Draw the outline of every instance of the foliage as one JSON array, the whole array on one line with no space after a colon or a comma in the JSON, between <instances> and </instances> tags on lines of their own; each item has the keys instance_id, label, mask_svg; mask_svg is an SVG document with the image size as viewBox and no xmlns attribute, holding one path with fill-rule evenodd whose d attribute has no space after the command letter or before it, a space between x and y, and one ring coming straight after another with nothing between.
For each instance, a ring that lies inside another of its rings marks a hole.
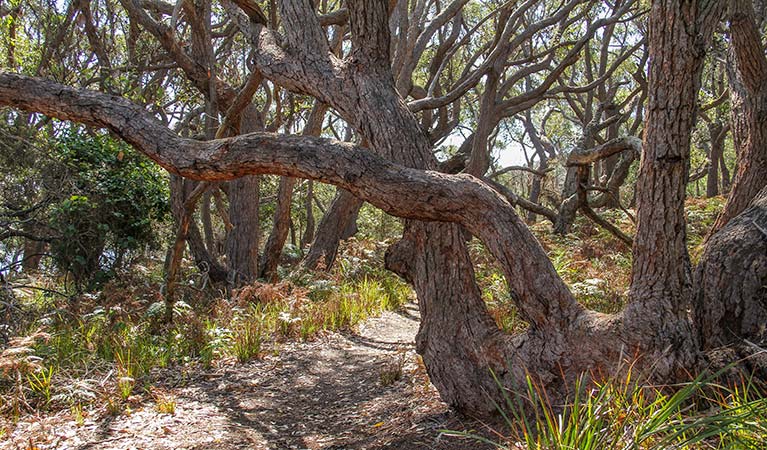
<instances>
[{"instance_id":1,"label":"foliage","mask_svg":"<svg viewBox=\"0 0 767 450\"><path fill-rule=\"evenodd\" d=\"M470 432L447 431L448 434L473 438L501 449L559 450L574 449L584 450L619 449L631 450L700 449L759 449L767 437L767 401L762 392L747 380L732 387L720 386L713 382L713 377L700 376L694 380L681 386L650 386L639 383L629 368L624 378L616 377L600 382L591 382L585 374L579 377L573 388L572 400L564 406L551 404L545 391L531 377L527 377L528 390L525 396L504 395L505 403L497 406L507 430L501 440L493 441Z\"/></svg>"},{"instance_id":2,"label":"foliage","mask_svg":"<svg viewBox=\"0 0 767 450\"><path fill-rule=\"evenodd\" d=\"M119 266L128 252L142 250L144 246L158 244L156 223L167 221L169 211L167 183L156 167L125 144L106 135L91 136L74 130L56 142L56 151L60 164L66 167L71 177L71 189L73 194L52 207L51 226L60 233L52 246L52 251L61 268L71 273L77 282L94 280L99 281L110 271Z\"/></svg>"}]
</instances>

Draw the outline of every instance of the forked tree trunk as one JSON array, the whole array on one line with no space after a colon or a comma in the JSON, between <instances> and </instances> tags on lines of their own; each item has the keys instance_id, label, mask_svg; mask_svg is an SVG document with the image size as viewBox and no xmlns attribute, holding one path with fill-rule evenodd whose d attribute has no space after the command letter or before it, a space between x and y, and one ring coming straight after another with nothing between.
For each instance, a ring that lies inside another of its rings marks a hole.
<instances>
[{"instance_id":1,"label":"forked tree trunk","mask_svg":"<svg viewBox=\"0 0 767 450\"><path fill-rule=\"evenodd\" d=\"M212 282L224 282L227 278L227 271L210 252L205 245L199 229L193 219L189 224L186 234L186 240L195 264L202 272L207 273ZM187 199L194 189L197 183L190 180L185 180L177 175L171 174L170 188L171 198L171 210L173 214L177 228L181 224L184 214L184 205Z\"/></svg>"}]
</instances>

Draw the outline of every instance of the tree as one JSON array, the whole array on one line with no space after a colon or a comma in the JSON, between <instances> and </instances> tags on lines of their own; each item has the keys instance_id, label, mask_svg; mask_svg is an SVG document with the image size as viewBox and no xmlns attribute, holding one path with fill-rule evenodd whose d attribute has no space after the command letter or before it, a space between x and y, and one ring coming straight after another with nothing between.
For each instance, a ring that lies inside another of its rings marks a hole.
<instances>
[{"instance_id":1,"label":"tree","mask_svg":"<svg viewBox=\"0 0 767 450\"><path fill-rule=\"evenodd\" d=\"M767 109L767 57L765 56L752 2L744 0L737 0L730 3L729 11L732 63L729 67L728 76L731 94L733 135L736 147L739 149L736 173L725 209L718 218L711 231L711 236L744 210L767 182L767 121L763 118Z\"/></svg>"},{"instance_id":2,"label":"tree","mask_svg":"<svg viewBox=\"0 0 767 450\"><path fill-rule=\"evenodd\" d=\"M685 245L684 197L689 171L689 151L705 50L724 7L724 1L654 1L649 15L649 54L648 103L637 197L638 211L630 302L623 312L609 316L589 311L577 303L532 234L503 195L475 175L439 173L431 141L396 88L390 61L389 1L375 0L347 2L352 52L342 60L333 55L312 3L304 0L279 1L285 36L250 20L239 10L231 9L252 44L253 58L263 76L287 88L312 96L333 108L366 140L368 147L314 137L261 132L210 141L183 139L147 113L142 107L120 98L14 74L0 74L0 104L109 129L173 173L199 180L218 181L265 173L311 179L333 184L357 197L406 220L403 238L387 251L386 265L412 283L417 292L422 318L416 344L432 380L445 401L468 413L485 416L495 410L485 396L501 399L492 371L503 387L524 393L528 373L545 387L554 402L564 399L573 380L581 373L613 373L627 358L638 357L635 368L662 382L682 379L704 367L704 353L689 314L695 294L705 286L692 283L690 262ZM505 336L491 319L479 294L466 244L466 231L481 239L502 267L513 299L530 328L517 336ZM767 228L763 214L749 216L759 227ZM733 274L732 284L743 274ZM749 242L735 242L739 249Z\"/></svg>"}]
</instances>

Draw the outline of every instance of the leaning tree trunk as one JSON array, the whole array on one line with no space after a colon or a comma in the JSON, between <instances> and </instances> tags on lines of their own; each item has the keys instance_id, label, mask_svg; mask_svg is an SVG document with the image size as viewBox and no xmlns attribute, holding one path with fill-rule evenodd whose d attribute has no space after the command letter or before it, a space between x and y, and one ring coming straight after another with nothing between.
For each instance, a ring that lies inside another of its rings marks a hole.
<instances>
[{"instance_id":1,"label":"leaning tree trunk","mask_svg":"<svg viewBox=\"0 0 767 450\"><path fill-rule=\"evenodd\" d=\"M333 201L317 227L314 240L307 255L302 263L303 267L310 270L321 268L328 271L334 264L340 242L345 234L350 222L355 220L364 202L363 202L347 191L339 189Z\"/></svg>"},{"instance_id":2,"label":"leaning tree trunk","mask_svg":"<svg viewBox=\"0 0 767 450\"><path fill-rule=\"evenodd\" d=\"M696 323L703 349L711 349L748 340L752 342L762 342L767 335L767 243L767 187L758 194L746 211L733 219L710 238L696 271L695 278L697 290L695 300Z\"/></svg>"},{"instance_id":3,"label":"leaning tree trunk","mask_svg":"<svg viewBox=\"0 0 767 450\"><path fill-rule=\"evenodd\" d=\"M291 208L294 188L296 183L295 178L283 177L280 181L277 198L277 205L275 209L273 228L265 246L260 274L261 278L272 280L276 277L276 271L289 231L291 219ZM325 115L328 108L324 103L316 102L311 112L303 131L303 135L312 136L320 136Z\"/></svg>"},{"instance_id":4,"label":"leaning tree trunk","mask_svg":"<svg viewBox=\"0 0 767 450\"><path fill-rule=\"evenodd\" d=\"M737 172L725 207L712 228L709 237L743 211L755 196L767 182L767 107L767 59L763 50L760 32L754 20L754 10L750 1L742 0L732 0L730 4L730 30L732 45L732 64L728 64L728 77L730 85L732 112L732 128L734 143L738 151Z\"/></svg>"},{"instance_id":5,"label":"leaning tree trunk","mask_svg":"<svg viewBox=\"0 0 767 450\"><path fill-rule=\"evenodd\" d=\"M194 220L189 223L186 239L192 256L196 265L203 273L207 273L211 281L216 282L224 282L227 278L227 270L222 266L205 245L201 233ZM174 174L171 174L170 188L171 198L171 208L177 227L183 221L184 211L184 205L187 199L194 189L197 183L193 181L184 179Z\"/></svg>"}]
</instances>

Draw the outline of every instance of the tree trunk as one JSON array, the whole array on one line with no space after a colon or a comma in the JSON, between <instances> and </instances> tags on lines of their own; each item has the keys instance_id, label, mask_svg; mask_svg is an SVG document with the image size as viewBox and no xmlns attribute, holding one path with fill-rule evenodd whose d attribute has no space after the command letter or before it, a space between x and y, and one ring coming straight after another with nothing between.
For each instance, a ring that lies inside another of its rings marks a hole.
<instances>
[{"instance_id":1,"label":"tree trunk","mask_svg":"<svg viewBox=\"0 0 767 450\"><path fill-rule=\"evenodd\" d=\"M722 157L724 150L724 127L719 121L708 124L708 128L711 139L709 154L709 167L707 173L706 197L710 198L719 195L719 162Z\"/></svg>"},{"instance_id":2,"label":"tree trunk","mask_svg":"<svg viewBox=\"0 0 767 450\"><path fill-rule=\"evenodd\" d=\"M278 190L272 230L265 246L259 277L270 281L274 281L276 277L276 273L282 251L289 232L291 207L294 187L297 179L288 177L281 177Z\"/></svg>"},{"instance_id":3,"label":"tree trunk","mask_svg":"<svg viewBox=\"0 0 767 450\"><path fill-rule=\"evenodd\" d=\"M302 263L303 267L310 270L315 270L319 269L326 270L330 269L334 264L339 244L345 234L350 221L355 221L363 202L347 191L339 189L331 205L317 227L316 236L305 259Z\"/></svg>"},{"instance_id":4,"label":"tree trunk","mask_svg":"<svg viewBox=\"0 0 767 450\"><path fill-rule=\"evenodd\" d=\"M767 243L767 187L760 192L747 210L733 219L710 238L695 273L697 291L695 301L696 324L703 349L710 349L748 340L752 342L762 342L767 335Z\"/></svg>"},{"instance_id":5,"label":"tree trunk","mask_svg":"<svg viewBox=\"0 0 767 450\"><path fill-rule=\"evenodd\" d=\"M723 194L729 194L731 186L731 182L730 173L726 164L725 156L723 151L720 157L719 161L721 176L721 185Z\"/></svg>"},{"instance_id":6,"label":"tree trunk","mask_svg":"<svg viewBox=\"0 0 767 450\"><path fill-rule=\"evenodd\" d=\"M232 227L227 239L227 260L229 272L228 280L231 285L236 287L256 280L259 274L260 220L259 216L260 206L260 176L246 176L230 182L228 195L229 201L229 217ZM259 113L253 105L249 104L243 111L239 130L242 134L263 130L263 124Z\"/></svg>"},{"instance_id":7,"label":"tree trunk","mask_svg":"<svg viewBox=\"0 0 767 450\"><path fill-rule=\"evenodd\" d=\"M263 261L259 277L270 280L274 280L282 251L289 232L291 217L290 217L295 179L283 177L280 181L272 231L268 239L264 250ZM325 115L328 108L325 104L316 101L303 130L303 136L320 136Z\"/></svg>"},{"instance_id":8,"label":"tree trunk","mask_svg":"<svg viewBox=\"0 0 767 450\"><path fill-rule=\"evenodd\" d=\"M200 216L203 227L205 242L208 251L215 255L216 253L216 246L212 223L211 208L212 195L210 188L203 195L201 199L200 212ZM211 187L211 189L216 189L216 187Z\"/></svg>"},{"instance_id":9,"label":"tree trunk","mask_svg":"<svg viewBox=\"0 0 767 450\"><path fill-rule=\"evenodd\" d=\"M620 207L620 188L623 182L617 183L618 182L608 183L613 176L620 176L615 172L622 155L616 154L605 159L602 164L605 186L608 190L605 194L604 208L615 209ZM620 113L616 105L612 102L605 106L603 115L606 120ZM606 140L614 139L619 137L619 130L620 124L616 122L608 126Z\"/></svg>"},{"instance_id":10,"label":"tree trunk","mask_svg":"<svg viewBox=\"0 0 767 450\"><path fill-rule=\"evenodd\" d=\"M227 260L229 269L228 282L235 287L252 282L258 277L259 241L260 237L259 208L260 176L245 176L229 183L230 220L233 227L228 237L227 244Z\"/></svg>"},{"instance_id":11,"label":"tree trunk","mask_svg":"<svg viewBox=\"0 0 767 450\"><path fill-rule=\"evenodd\" d=\"M207 273L212 282L224 282L227 278L227 271L217 260L206 247L199 229L193 219L189 225L186 238L191 253L196 265L203 273ZM171 200L171 208L175 221L177 230L182 221L184 213L184 205L188 197L192 192L197 184L197 182L186 180L174 174L171 174L170 186Z\"/></svg>"},{"instance_id":12,"label":"tree trunk","mask_svg":"<svg viewBox=\"0 0 767 450\"><path fill-rule=\"evenodd\" d=\"M532 179L529 198L530 202L537 204L539 202L542 189L543 178L534 174L532 175ZM548 167L548 158L543 156L538 166L538 171L545 171ZM530 223L535 223L537 220L537 215L531 211L527 211L527 221Z\"/></svg>"},{"instance_id":13,"label":"tree trunk","mask_svg":"<svg viewBox=\"0 0 767 450\"><path fill-rule=\"evenodd\" d=\"M315 222L313 208L314 195L313 190L314 182L310 180L307 183L306 197L304 202L304 206L306 218L305 229L300 241L300 247L303 249L314 240L315 226Z\"/></svg>"},{"instance_id":14,"label":"tree trunk","mask_svg":"<svg viewBox=\"0 0 767 450\"><path fill-rule=\"evenodd\" d=\"M697 363L699 356L688 315L691 299L691 268L686 246L685 193L689 172L689 158L691 134L694 127L698 93L707 43L720 16L717 10L722 7L714 2L679 2L672 0L653 1L649 21L649 40L650 62L648 87L649 96L642 157L637 185L637 232L634 240L632 275L629 297L630 303L624 311L624 325L635 349L652 361L655 376L668 381L684 378Z\"/></svg>"},{"instance_id":15,"label":"tree trunk","mask_svg":"<svg viewBox=\"0 0 767 450\"><path fill-rule=\"evenodd\" d=\"M48 245L45 241L33 240L25 237L23 243L22 266L23 273L30 273L39 270L40 264Z\"/></svg>"},{"instance_id":16,"label":"tree trunk","mask_svg":"<svg viewBox=\"0 0 767 450\"><path fill-rule=\"evenodd\" d=\"M751 2L746 0L732 0L730 4L730 31L732 43L732 63L728 65L728 78L730 86L732 115L732 128L734 143L738 151L737 170L725 208L716 221L709 235L711 236L733 218L742 212L767 182L767 102L767 62L761 42L761 35L754 19L754 11Z\"/></svg>"}]
</instances>

